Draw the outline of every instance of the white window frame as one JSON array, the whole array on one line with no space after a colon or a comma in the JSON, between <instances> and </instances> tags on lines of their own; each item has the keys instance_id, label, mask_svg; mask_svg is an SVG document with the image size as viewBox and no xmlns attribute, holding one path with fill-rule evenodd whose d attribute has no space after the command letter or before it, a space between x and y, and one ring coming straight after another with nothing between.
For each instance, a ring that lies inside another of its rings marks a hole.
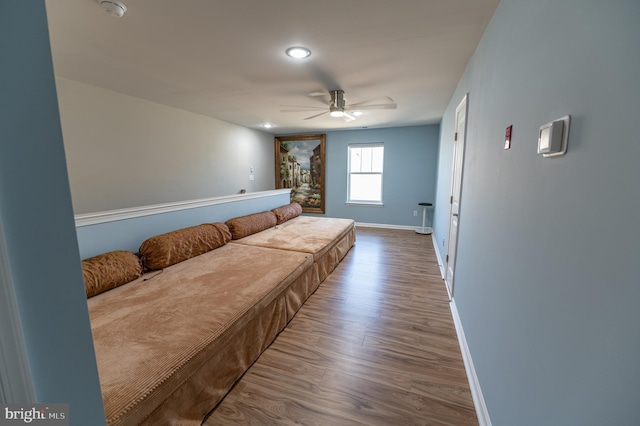
<instances>
[{"instance_id":1,"label":"white window frame","mask_svg":"<svg viewBox=\"0 0 640 426\"><path fill-rule=\"evenodd\" d=\"M348 145L347 156L347 200L345 204L350 205L361 205L381 207L384 206L383 199L384 201L384 143L380 142L375 143L354 143ZM378 147L383 148L383 159L382 170L379 172L351 172L351 152L352 148L376 148ZM380 200L355 200L351 198L351 178L352 174L357 174L380 175L381 188L380 189L381 193Z\"/></svg>"}]
</instances>

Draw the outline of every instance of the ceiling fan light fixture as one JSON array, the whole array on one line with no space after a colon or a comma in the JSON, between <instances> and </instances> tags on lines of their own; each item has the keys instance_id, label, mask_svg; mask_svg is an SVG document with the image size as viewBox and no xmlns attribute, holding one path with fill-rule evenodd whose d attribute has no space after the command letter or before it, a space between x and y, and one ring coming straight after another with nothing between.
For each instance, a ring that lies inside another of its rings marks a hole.
<instances>
[{"instance_id":1,"label":"ceiling fan light fixture","mask_svg":"<svg viewBox=\"0 0 640 426\"><path fill-rule=\"evenodd\" d=\"M311 51L304 47L295 46L297 47L291 47L286 50L287 57L288 56L297 59L303 59L308 57L311 55Z\"/></svg>"},{"instance_id":2,"label":"ceiling fan light fixture","mask_svg":"<svg viewBox=\"0 0 640 426\"><path fill-rule=\"evenodd\" d=\"M350 104L346 103L344 90L339 89L332 90L325 94L325 92L312 92L308 96L325 96L327 93L331 98L329 102L324 102L328 107L328 111L326 107L310 106L290 106L292 109L281 110L280 112L310 112L318 110L323 111L303 119L308 120L328 114L333 118L342 118L347 122L355 121L357 117L364 115L366 110L389 109L396 109L397 105L392 98L386 96L382 97L387 100L387 103L373 104L371 102L380 98L375 98Z\"/></svg>"},{"instance_id":3,"label":"ceiling fan light fixture","mask_svg":"<svg viewBox=\"0 0 640 426\"><path fill-rule=\"evenodd\" d=\"M125 5L119 2L115 1L101 0L100 4L105 11L111 15L118 18L122 17L125 13L127 9Z\"/></svg>"}]
</instances>

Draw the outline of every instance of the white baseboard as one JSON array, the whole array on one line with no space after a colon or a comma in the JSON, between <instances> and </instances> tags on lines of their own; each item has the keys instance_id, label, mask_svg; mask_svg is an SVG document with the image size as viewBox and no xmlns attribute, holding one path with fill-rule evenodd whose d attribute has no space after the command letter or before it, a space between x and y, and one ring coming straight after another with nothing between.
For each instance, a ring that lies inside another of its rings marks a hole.
<instances>
[{"instance_id":1,"label":"white baseboard","mask_svg":"<svg viewBox=\"0 0 640 426\"><path fill-rule=\"evenodd\" d=\"M455 300L452 299L450 303L450 307L452 314L465 367L476 412L478 418L479 426L491 426L491 422L478 379L475 370L460 318L455 304Z\"/></svg>"},{"instance_id":2,"label":"white baseboard","mask_svg":"<svg viewBox=\"0 0 640 426\"><path fill-rule=\"evenodd\" d=\"M445 272L444 263L440 253L436 239L435 234L430 234L432 235L432 239L433 245L441 275L441 276L444 280L445 277ZM451 298L451 295L448 296Z\"/></svg>"},{"instance_id":3,"label":"white baseboard","mask_svg":"<svg viewBox=\"0 0 640 426\"><path fill-rule=\"evenodd\" d=\"M416 227L414 226L400 225L382 224L368 223L356 222L356 227L382 228L385 229L410 230L413 231L421 230L421 226Z\"/></svg>"}]
</instances>

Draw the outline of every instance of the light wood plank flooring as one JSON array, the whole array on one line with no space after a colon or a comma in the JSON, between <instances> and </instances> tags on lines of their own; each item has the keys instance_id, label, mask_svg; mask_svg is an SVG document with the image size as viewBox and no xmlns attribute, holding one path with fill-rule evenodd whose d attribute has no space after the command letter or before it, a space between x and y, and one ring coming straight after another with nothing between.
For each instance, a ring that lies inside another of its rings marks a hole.
<instances>
[{"instance_id":1,"label":"light wood plank flooring","mask_svg":"<svg viewBox=\"0 0 640 426\"><path fill-rule=\"evenodd\" d=\"M342 262L309 299L286 328L203 423L207 426L235 424L253 425L478 425L443 281L440 275L430 236L419 235L412 231L365 228L357 229L357 242Z\"/></svg>"}]
</instances>

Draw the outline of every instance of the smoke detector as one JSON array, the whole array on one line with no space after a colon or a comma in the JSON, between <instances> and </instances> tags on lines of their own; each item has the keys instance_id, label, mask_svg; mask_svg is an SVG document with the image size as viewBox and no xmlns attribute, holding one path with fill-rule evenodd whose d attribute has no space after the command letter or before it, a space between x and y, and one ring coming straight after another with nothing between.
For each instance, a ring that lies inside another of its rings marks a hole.
<instances>
[{"instance_id":1,"label":"smoke detector","mask_svg":"<svg viewBox=\"0 0 640 426\"><path fill-rule=\"evenodd\" d=\"M125 5L117 1L101 0L100 4L105 11L111 15L118 18L122 17L125 13L127 9Z\"/></svg>"}]
</instances>

